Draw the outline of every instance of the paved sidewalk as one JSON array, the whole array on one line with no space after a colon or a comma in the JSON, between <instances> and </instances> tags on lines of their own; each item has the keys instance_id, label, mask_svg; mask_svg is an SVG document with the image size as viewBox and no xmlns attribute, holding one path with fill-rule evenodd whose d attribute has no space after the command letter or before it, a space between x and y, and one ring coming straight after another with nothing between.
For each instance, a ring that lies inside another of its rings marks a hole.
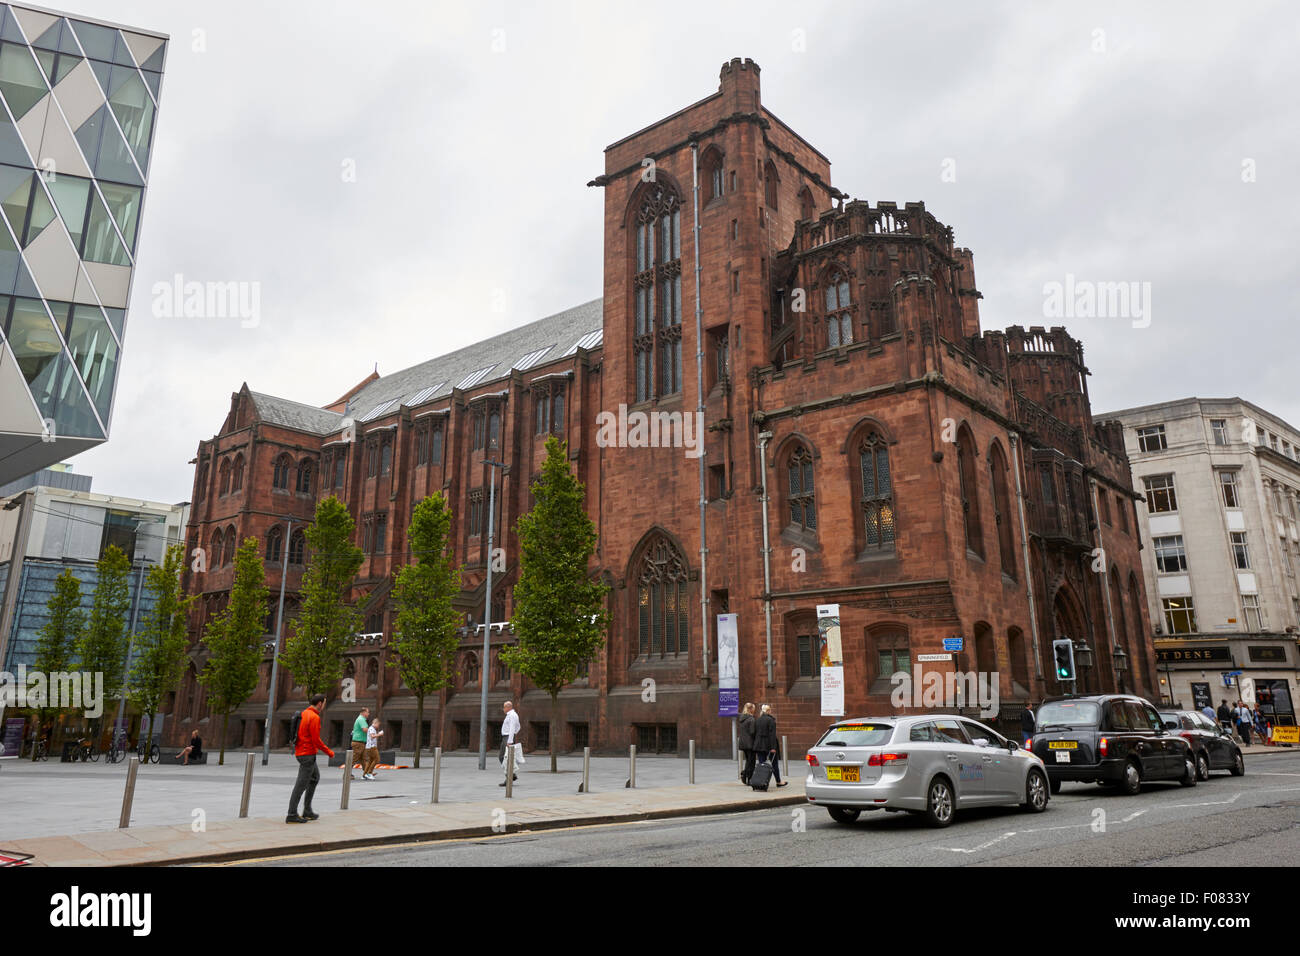
<instances>
[{"instance_id":1,"label":"paved sidewalk","mask_svg":"<svg viewBox=\"0 0 1300 956\"><path fill-rule=\"evenodd\" d=\"M339 811L343 770L324 767L313 807L322 819L303 826L283 823L297 764L287 755L275 754L267 768L256 762L250 819L237 819L244 765L243 754L227 755L227 765L191 767L152 765L140 768L130 829L117 829L126 765L6 762L0 774L0 790L11 812L0 815L0 851L33 854L37 865L72 866L153 865L223 861L358 846L488 835L495 833L762 808L803 803L803 765L791 765L794 779L789 787L756 794L736 781L736 764L727 759L696 760L696 785L688 785L688 761L671 757L638 757L636 789L626 789L627 758L592 758L591 793L579 795L582 757L560 757L558 774L550 774L548 755L529 756L508 801L494 755L486 771L478 771L476 755L444 756L439 804L431 805L432 759L422 759L422 769L380 771L377 781L352 780L348 811Z\"/></svg>"}]
</instances>

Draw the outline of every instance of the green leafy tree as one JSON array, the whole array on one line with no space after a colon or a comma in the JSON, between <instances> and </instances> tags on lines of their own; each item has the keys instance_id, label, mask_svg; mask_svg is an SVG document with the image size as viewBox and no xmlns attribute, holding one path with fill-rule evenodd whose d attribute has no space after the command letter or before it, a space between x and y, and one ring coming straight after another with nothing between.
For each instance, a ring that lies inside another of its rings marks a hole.
<instances>
[{"instance_id":1,"label":"green leafy tree","mask_svg":"<svg viewBox=\"0 0 1300 956\"><path fill-rule=\"evenodd\" d=\"M48 675L71 670L76 652L76 642L84 626L85 615L81 607L81 587L79 579L68 568L56 578L54 592L47 603L48 615L47 621L39 630L33 669ZM44 723L46 708L41 706L37 708L37 737ZM32 759L36 759L36 748L33 747Z\"/></svg>"},{"instance_id":2,"label":"green leafy tree","mask_svg":"<svg viewBox=\"0 0 1300 956\"><path fill-rule=\"evenodd\" d=\"M298 686L305 688L308 696L329 692L342 677L344 652L352 643L361 623L361 613L344 599L364 559L363 551L352 544L354 522L346 506L337 497L329 496L318 504L314 520L305 533L309 551L307 567L302 577L300 614L294 623L282 658Z\"/></svg>"},{"instance_id":3,"label":"green leafy tree","mask_svg":"<svg viewBox=\"0 0 1300 956\"><path fill-rule=\"evenodd\" d=\"M519 518L516 527L520 547L518 580L514 587L513 631L518 635L518 647L502 649L501 656L507 665L523 674L551 696L550 743L551 772L557 772L556 752L559 691L576 678L581 667L592 659L603 645L608 616L604 604L608 587L591 576L589 566L598 537L584 507L585 488L570 469L567 444L552 436L546 442L547 456L539 479L531 488L536 503L531 511Z\"/></svg>"},{"instance_id":4,"label":"green leafy tree","mask_svg":"<svg viewBox=\"0 0 1300 956\"><path fill-rule=\"evenodd\" d=\"M454 660L459 641L457 632L462 616L452 608L452 600L460 590L461 572L453 563L449 545L450 509L440 492L417 503L406 536L416 561L403 567L397 574L394 591L397 613L395 622L397 659L388 665L398 667L403 681L417 699L416 734L414 766L419 767L425 696L447 687L454 675ZM438 739L441 744L441 720Z\"/></svg>"},{"instance_id":5,"label":"green leafy tree","mask_svg":"<svg viewBox=\"0 0 1300 956\"><path fill-rule=\"evenodd\" d=\"M195 598L182 594L181 577L185 561L184 545L173 545L166 550L162 563L149 569L144 585L153 597L153 606L145 616L136 638L136 652L130 668L128 695L140 708L151 729L162 702L181 682L186 664L188 611Z\"/></svg>"},{"instance_id":6,"label":"green leafy tree","mask_svg":"<svg viewBox=\"0 0 1300 956\"><path fill-rule=\"evenodd\" d=\"M86 625L76 645L81 669L92 674L102 673L105 699L114 699L121 694L129 640L127 620L130 609L129 590L130 561L116 545L109 545L97 563L97 580Z\"/></svg>"},{"instance_id":7,"label":"green leafy tree","mask_svg":"<svg viewBox=\"0 0 1300 956\"><path fill-rule=\"evenodd\" d=\"M227 606L208 623L203 642L209 655L203 671L197 679L207 688L209 705L213 713L223 716L218 765L224 765L224 753L230 715L252 695L258 682L269 594L257 538L244 539L235 556L234 581Z\"/></svg>"}]
</instances>

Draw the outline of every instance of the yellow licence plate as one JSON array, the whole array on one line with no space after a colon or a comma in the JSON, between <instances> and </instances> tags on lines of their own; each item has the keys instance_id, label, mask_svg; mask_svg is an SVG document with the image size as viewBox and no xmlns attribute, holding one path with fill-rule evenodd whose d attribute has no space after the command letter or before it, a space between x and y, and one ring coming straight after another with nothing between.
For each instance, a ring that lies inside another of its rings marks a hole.
<instances>
[{"instance_id":1,"label":"yellow licence plate","mask_svg":"<svg viewBox=\"0 0 1300 956\"><path fill-rule=\"evenodd\" d=\"M851 782L855 783L860 782L860 768L856 767L827 766L827 779L832 781Z\"/></svg>"},{"instance_id":2,"label":"yellow licence plate","mask_svg":"<svg viewBox=\"0 0 1300 956\"><path fill-rule=\"evenodd\" d=\"M1048 743L1049 750L1074 750L1078 748L1078 742L1074 741L1052 741Z\"/></svg>"}]
</instances>

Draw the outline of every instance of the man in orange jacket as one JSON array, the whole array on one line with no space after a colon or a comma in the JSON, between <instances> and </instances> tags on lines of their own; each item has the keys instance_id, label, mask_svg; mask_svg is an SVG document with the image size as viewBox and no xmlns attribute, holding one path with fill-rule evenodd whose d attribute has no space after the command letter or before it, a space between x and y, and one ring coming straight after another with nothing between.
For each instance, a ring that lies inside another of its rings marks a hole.
<instances>
[{"instance_id":1,"label":"man in orange jacket","mask_svg":"<svg viewBox=\"0 0 1300 956\"><path fill-rule=\"evenodd\" d=\"M312 799L320 777L316 762L316 753L323 751L333 758L334 753L320 738L321 715L325 702L325 694L316 694L310 700L310 706L301 713L295 752L299 765L297 778L291 794L291 802L285 823L304 823L320 818L311 808ZM303 796L303 814L298 816L299 798Z\"/></svg>"}]
</instances>

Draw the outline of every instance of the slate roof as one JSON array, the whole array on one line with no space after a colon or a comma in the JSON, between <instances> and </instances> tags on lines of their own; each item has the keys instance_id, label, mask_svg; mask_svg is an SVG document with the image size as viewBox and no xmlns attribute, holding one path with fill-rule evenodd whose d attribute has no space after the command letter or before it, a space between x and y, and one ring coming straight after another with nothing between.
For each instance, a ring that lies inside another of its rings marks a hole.
<instances>
[{"instance_id":1,"label":"slate roof","mask_svg":"<svg viewBox=\"0 0 1300 956\"><path fill-rule=\"evenodd\" d=\"M603 323L603 299L596 299L447 354L372 381L352 396L343 414L259 393L251 393L262 420L324 436L340 430L345 416L359 421L385 403L395 401L408 404L418 397L421 405L444 397L473 374L486 369L474 388L507 378L515 365L541 350L547 351L527 365L542 365L574 352L579 341L587 348L600 348ZM384 413L396 411L397 405Z\"/></svg>"},{"instance_id":2,"label":"slate roof","mask_svg":"<svg viewBox=\"0 0 1300 956\"><path fill-rule=\"evenodd\" d=\"M344 415L317 407L249 390L260 419L268 423L322 435L327 434L340 428Z\"/></svg>"}]
</instances>

